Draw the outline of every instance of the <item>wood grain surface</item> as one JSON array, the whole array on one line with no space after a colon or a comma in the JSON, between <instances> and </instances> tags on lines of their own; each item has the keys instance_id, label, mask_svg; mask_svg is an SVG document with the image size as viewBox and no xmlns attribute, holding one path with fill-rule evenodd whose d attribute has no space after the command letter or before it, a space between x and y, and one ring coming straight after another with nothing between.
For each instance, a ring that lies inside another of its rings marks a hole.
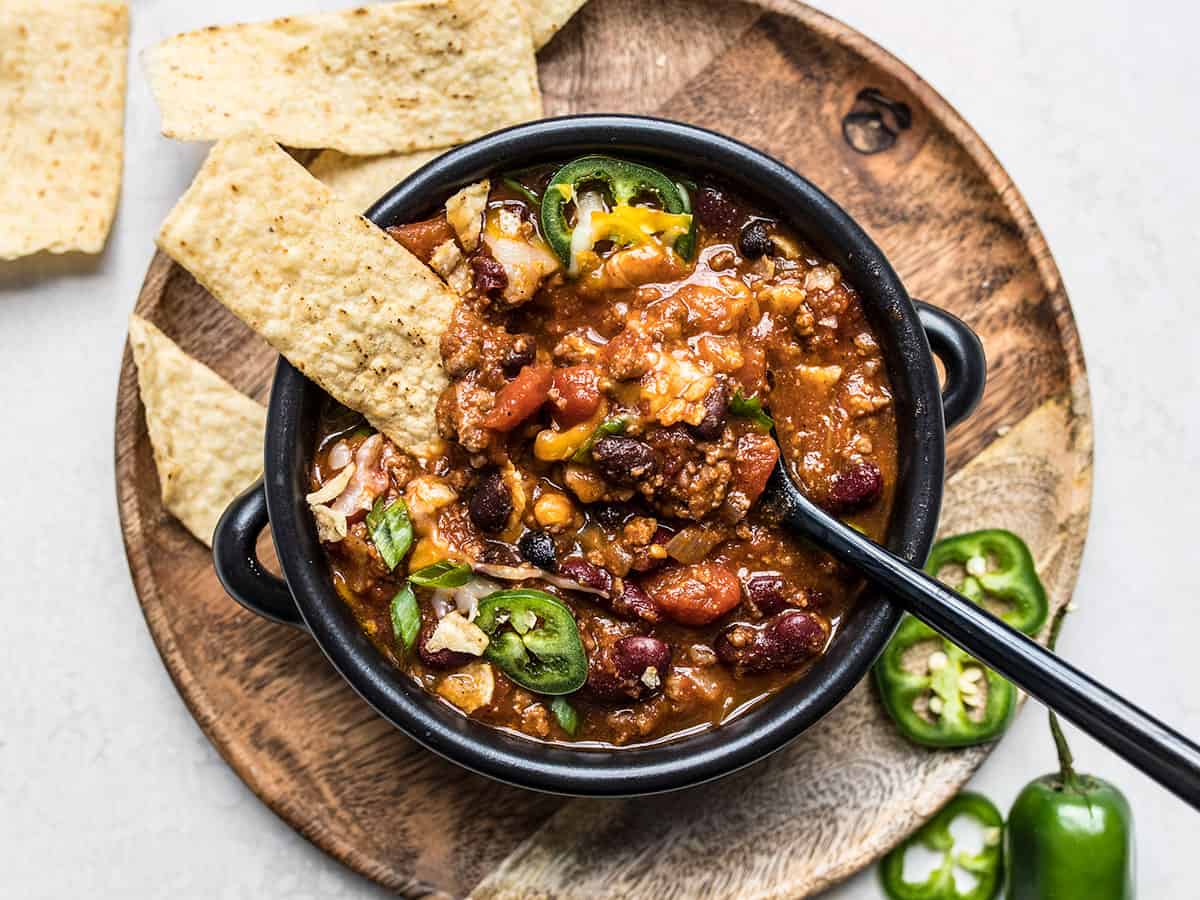
<instances>
[{"instance_id":1,"label":"wood grain surface","mask_svg":"<svg viewBox=\"0 0 1200 900\"><path fill-rule=\"evenodd\" d=\"M897 737L865 682L816 727L769 760L717 783L659 798L615 801L564 800L520 791L463 772L406 740L355 695L306 636L246 614L220 590L206 549L163 511L131 359L126 351L118 397L115 452L120 510L130 567L152 636L186 704L225 759L269 806L310 840L361 873L407 896L500 898L557 897L804 897L845 877L886 851L957 791L991 748L937 752L914 748ZM1048 248L1014 184L967 124L913 72L859 34L803 5L780 0L759 3L593 0L539 55L547 114L592 111L653 113L714 128L755 145L797 168L847 208L883 247L912 293L963 316L982 337L991 364L987 393L977 414L952 434L942 531L1008 526L1029 540L1056 606L1067 601L1074 585L1086 530L1091 486L1091 423L1085 370L1071 311ZM275 359L266 345L160 254L151 265L136 309L242 390L265 400Z\"/></svg>"}]
</instances>

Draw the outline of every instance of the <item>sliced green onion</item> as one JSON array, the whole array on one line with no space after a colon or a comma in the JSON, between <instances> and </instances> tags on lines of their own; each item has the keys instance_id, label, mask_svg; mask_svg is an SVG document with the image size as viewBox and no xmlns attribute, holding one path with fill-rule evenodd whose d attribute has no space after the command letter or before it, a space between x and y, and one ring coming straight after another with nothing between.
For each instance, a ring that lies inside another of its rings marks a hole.
<instances>
[{"instance_id":1,"label":"sliced green onion","mask_svg":"<svg viewBox=\"0 0 1200 900\"><path fill-rule=\"evenodd\" d=\"M570 458L575 462L585 463L591 460L591 452L595 444L604 437L624 434L628 426L627 420L623 418L612 418L606 420L599 425Z\"/></svg>"},{"instance_id":2,"label":"sliced green onion","mask_svg":"<svg viewBox=\"0 0 1200 900\"><path fill-rule=\"evenodd\" d=\"M559 696L553 699L550 704L551 711L559 724L567 734L573 737L578 730L579 720L577 711L565 697Z\"/></svg>"},{"instance_id":3,"label":"sliced green onion","mask_svg":"<svg viewBox=\"0 0 1200 900\"><path fill-rule=\"evenodd\" d=\"M409 581L420 586L439 588L455 588L466 584L472 576L473 572L472 566L467 563L455 563L449 560L444 560L423 568L409 575Z\"/></svg>"},{"instance_id":4,"label":"sliced green onion","mask_svg":"<svg viewBox=\"0 0 1200 900\"><path fill-rule=\"evenodd\" d=\"M380 497L366 517L366 524L371 536L372 540L389 570L394 570L408 553L413 541L413 528L405 503L400 498L385 506L385 499Z\"/></svg>"},{"instance_id":5,"label":"sliced green onion","mask_svg":"<svg viewBox=\"0 0 1200 900\"><path fill-rule=\"evenodd\" d=\"M505 175L501 180L507 186L512 190L520 195L531 204L540 208L541 198L526 186L514 178Z\"/></svg>"},{"instance_id":6,"label":"sliced green onion","mask_svg":"<svg viewBox=\"0 0 1200 900\"><path fill-rule=\"evenodd\" d=\"M407 650L412 650L421 626L421 615L419 606L411 585L405 584L392 600L390 608L390 615L395 639Z\"/></svg>"},{"instance_id":7,"label":"sliced green onion","mask_svg":"<svg viewBox=\"0 0 1200 900\"><path fill-rule=\"evenodd\" d=\"M756 397L745 397L740 387L730 402L729 407L730 413L737 416L750 419L759 430L769 433L774 427L774 421L763 409L761 400Z\"/></svg>"}]
</instances>

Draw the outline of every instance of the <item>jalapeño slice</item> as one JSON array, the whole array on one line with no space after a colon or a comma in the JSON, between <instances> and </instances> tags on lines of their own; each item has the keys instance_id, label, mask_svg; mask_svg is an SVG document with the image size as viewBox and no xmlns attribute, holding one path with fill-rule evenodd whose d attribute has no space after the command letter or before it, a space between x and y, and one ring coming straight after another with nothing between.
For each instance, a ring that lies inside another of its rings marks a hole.
<instances>
[{"instance_id":1,"label":"jalape\u00f1o slice","mask_svg":"<svg viewBox=\"0 0 1200 900\"><path fill-rule=\"evenodd\" d=\"M690 261L695 249L696 236L690 201L685 189L658 170L628 161L595 155L580 158L566 164L555 173L543 195L540 216L543 235L563 262L574 272L574 239L576 230L581 227L593 228L587 242L587 249L603 239L629 243L649 234L662 234L681 258ZM589 185L601 185L611 198L612 210L588 209L587 214L594 222L570 224L567 214L568 205L577 202ZM651 199L658 204L658 210L634 204L643 199Z\"/></svg>"},{"instance_id":2,"label":"jalape\u00f1o slice","mask_svg":"<svg viewBox=\"0 0 1200 900\"><path fill-rule=\"evenodd\" d=\"M493 593L480 600L475 624L487 634L489 641L485 656L518 685L536 693L554 696L572 693L582 687L587 677L587 658L572 611L553 595L540 590L516 589Z\"/></svg>"}]
</instances>

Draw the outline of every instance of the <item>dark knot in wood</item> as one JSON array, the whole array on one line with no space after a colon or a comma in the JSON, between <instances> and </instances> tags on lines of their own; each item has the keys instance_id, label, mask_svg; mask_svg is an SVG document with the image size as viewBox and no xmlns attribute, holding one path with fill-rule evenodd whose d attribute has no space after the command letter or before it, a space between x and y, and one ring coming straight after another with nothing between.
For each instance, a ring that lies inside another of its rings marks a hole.
<instances>
[{"instance_id":1,"label":"dark knot in wood","mask_svg":"<svg viewBox=\"0 0 1200 900\"><path fill-rule=\"evenodd\" d=\"M854 104L842 121L842 133L847 144L857 153L871 155L891 149L896 143L900 132L911 128L913 119L910 107L905 103L891 99L875 88L866 88L856 95Z\"/></svg>"}]
</instances>

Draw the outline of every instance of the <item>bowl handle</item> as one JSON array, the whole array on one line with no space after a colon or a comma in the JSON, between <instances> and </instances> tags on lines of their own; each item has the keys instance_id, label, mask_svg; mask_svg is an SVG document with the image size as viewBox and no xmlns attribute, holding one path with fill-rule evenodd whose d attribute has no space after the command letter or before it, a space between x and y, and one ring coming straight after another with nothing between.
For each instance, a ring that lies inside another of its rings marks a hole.
<instances>
[{"instance_id":1,"label":"bowl handle","mask_svg":"<svg viewBox=\"0 0 1200 900\"><path fill-rule=\"evenodd\" d=\"M942 361L945 369L945 385L942 393L945 427L951 428L969 416L979 404L985 390L987 369L986 358L982 344L970 327L954 315L921 301L914 301L921 324L925 331L933 353Z\"/></svg>"},{"instance_id":2,"label":"bowl handle","mask_svg":"<svg viewBox=\"0 0 1200 900\"><path fill-rule=\"evenodd\" d=\"M213 557L217 575L228 594L249 611L279 623L300 628L306 628L286 581L266 571L257 555L257 541L264 528L270 526L263 481L261 479L230 504L217 524L213 540Z\"/></svg>"}]
</instances>

